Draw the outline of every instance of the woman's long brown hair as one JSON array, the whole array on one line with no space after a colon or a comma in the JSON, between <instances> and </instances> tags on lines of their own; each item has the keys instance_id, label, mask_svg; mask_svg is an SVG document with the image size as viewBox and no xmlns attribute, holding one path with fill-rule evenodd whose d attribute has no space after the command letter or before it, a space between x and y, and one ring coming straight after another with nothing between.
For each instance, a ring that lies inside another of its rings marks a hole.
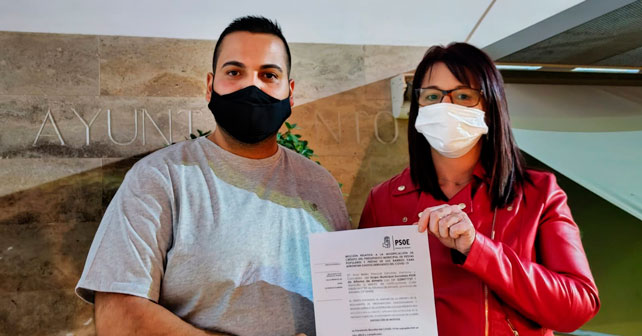
<instances>
[{"instance_id":1,"label":"woman's long brown hair","mask_svg":"<svg viewBox=\"0 0 642 336\"><path fill-rule=\"evenodd\" d=\"M487 136L482 136L481 163L485 171L492 208L504 208L512 202L516 194L517 189L530 180L526 174L523 157L515 142L511 129L502 77L492 61L484 52L473 46L465 43L452 43L446 47L434 46L427 51L416 69L413 81L413 88L420 88L425 76L435 63L442 62L459 81L471 87L479 87L483 92L483 104L486 114L485 120L489 129ZM413 93L410 104L408 135L411 179L422 191L429 193L437 199L447 201L448 199L440 188L432 159L430 146L427 140L414 127L419 107L416 95Z\"/></svg>"}]
</instances>

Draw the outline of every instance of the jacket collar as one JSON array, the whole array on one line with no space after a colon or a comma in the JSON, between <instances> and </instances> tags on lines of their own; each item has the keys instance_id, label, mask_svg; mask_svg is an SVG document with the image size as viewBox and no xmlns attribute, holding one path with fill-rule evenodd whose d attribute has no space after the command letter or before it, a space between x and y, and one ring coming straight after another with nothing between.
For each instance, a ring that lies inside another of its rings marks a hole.
<instances>
[{"instance_id":1,"label":"jacket collar","mask_svg":"<svg viewBox=\"0 0 642 336\"><path fill-rule=\"evenodd\" d=\"M413 183L410 174L410 170L407 166L402 173L398 175L391 180L391 184L390 186L392 195L394 196L406 194L418 191L420 188Z\"/></svg>"}]
</instances>

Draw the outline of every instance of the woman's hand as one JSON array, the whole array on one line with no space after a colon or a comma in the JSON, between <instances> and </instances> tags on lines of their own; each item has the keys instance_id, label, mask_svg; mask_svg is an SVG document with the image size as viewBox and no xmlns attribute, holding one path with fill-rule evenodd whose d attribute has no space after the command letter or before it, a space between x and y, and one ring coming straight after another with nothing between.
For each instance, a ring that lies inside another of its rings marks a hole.
<instances>
[{"instance_id":1,"label":"woman's hand","mask_svg":"<svg viewBox=\"0 0 642 336\"><path fill-rule=\"evenodd\" d=\"M455 249L467 256L475 239L476 231L472 223L467 215L459 205L441 205L427 208L420 214L420 218L417 224L419 232L423 232L427 229L441 241L441 243L450 248Z\"/></svg>"}]
</instances>

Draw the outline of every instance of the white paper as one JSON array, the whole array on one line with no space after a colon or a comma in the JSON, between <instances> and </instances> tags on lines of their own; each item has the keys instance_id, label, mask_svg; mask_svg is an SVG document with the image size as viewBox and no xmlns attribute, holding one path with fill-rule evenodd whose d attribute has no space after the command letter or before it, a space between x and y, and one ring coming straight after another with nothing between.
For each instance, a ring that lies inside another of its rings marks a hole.
<instances>
[{"instance_id":1,"label":"white paper","mask_svg":"<svg viewBox=\"0 0 642 336\"><path fill-rule=\"evenodd\" d=\"M399 226L311 234L309 238L316 330L318 336L414 336L437 335L437 329L427 233L419 233L415 225Z\"/></svg>"}]
</instances>

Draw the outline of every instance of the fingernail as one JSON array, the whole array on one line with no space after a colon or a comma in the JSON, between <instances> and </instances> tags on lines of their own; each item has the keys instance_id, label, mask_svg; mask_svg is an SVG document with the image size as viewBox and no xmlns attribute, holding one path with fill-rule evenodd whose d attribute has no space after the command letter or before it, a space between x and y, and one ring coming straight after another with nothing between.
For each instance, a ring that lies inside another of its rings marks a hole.
<instances>
[{"instance_id":1,"label":"fingernail","mask_svg":"<svg viewBox=\"0 0 642 336\"><path fill-rule=\"evenodd\" d=\"M459 209L463 210L464 209L466 208L466 204L464 203L459 203L458 205Z\"/></svg>"}]
</instances>

